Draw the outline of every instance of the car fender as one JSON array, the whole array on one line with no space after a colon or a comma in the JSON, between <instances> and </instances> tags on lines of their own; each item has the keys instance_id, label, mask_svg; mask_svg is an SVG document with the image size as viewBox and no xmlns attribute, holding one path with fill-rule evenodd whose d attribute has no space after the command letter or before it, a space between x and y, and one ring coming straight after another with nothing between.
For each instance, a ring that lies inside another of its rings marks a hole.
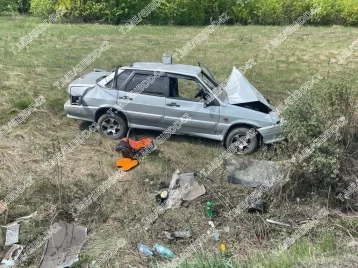
<instances>
[{"instance_id":1,"label":"car fender","mask_svg":"<svg viewBox=\"0 0 358 268\"><path fill-rule=\"evenodd\" d=\"M226 138L230 131L235 128L240 127L246 127L250 129L253 128L256 130L258 130L258 128L255 122L250 120L236 120L238 121L230 122L232 123L226 125L223 132L222 133L222 139L224 142Z\"/></svg>"},{"instance_id":2,"label":"car fender","mask_svg":"<svg viewBox=\"0 0 358 268\"><path fill-rule=\"evenodd\" d=\"M114 114L119 114L123 116L126 120L128 122L129 122L129 118L126 111L122 109L117 109L119 108L114 105L100 105L96 111L95 116L96 123L98 121L99 117L106 113L111 113L112 112ZM106 111L107 109L107 112Z\"/></svg>"}]
</instances>

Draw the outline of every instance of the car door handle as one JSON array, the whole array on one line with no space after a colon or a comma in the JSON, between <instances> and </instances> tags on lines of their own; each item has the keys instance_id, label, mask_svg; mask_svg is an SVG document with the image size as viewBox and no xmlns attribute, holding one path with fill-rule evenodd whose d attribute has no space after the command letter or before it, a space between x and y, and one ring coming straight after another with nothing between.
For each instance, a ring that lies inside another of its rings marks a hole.
<instances>
[{"instance_id":1,"label":"car door handle","mask_svg":"<svg viewBox=\"0 0 358 268\"><path fill-rule=\"evenodd\" d=\"M169 103L171 104L166 104L167 106L174 107L179 107L181 106L176 103Z\"/></svg>"},{"instance_id":2,"label":"car door handle","mask_svg":"<svg viewBox=\"0 0 358 268\"><path fill-rule=\"evenodd\" d=\"M134 99L127 96L123 96L125 97L121 97L118 99L132 100Z\"/></svg>"}]
</instances>

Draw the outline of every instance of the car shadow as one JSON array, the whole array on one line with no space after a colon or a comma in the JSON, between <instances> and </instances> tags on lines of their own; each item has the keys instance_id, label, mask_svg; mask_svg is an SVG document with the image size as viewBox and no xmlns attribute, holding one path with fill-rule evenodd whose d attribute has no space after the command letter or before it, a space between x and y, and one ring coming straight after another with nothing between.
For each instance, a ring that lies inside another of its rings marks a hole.
<instances>
[{"instance_id":1,"label":"car shadow","mask_svg":"<svg viewBox=\"0 0 358 268\"><path fill-rule=\"evenodd\" d=\"M174 134L170 136L169 140L175 142L181 143L202 144L206 146L216 147L221 145L223 144L219 141L203 138L186 135L178 135ZM145 138L150 138L154 140L157 136L158 138L162 132L160 131L151 130L135 129L130 129L129 138L136 140L139 140ZM79 127L80 131L89 130L90 126L94 123L86 121L82 121L79 125Z\"/></svg>"},{"instance_id":2,"label":"car shadow","mask_svg":"<svg viewBox=\"0 0 358 268\"><path fill-rule=\"evenodd\" d=\"M222 144L220 143L222 142L209 139L197 137L186 135L178 135L174 134L170 136L168 140L175 142L182 143L202 144L206 146L210 146L215 147ZM154 139L157 137L159 137L162 132L158 131L150 130L135 129L131 129L129 138L140 139L147 137Z\"/></svg>"},{"instance_id":3,"label":"car shadow","mask_svg":"<svg viewBox=\"0 0 358 268\"><path fill-rule=\"evenodd\" d=\"M90 126L94 123L86 121L81 121L80 125L79 126L80 131L89 130Z\"/></svg>"}]
</instances>

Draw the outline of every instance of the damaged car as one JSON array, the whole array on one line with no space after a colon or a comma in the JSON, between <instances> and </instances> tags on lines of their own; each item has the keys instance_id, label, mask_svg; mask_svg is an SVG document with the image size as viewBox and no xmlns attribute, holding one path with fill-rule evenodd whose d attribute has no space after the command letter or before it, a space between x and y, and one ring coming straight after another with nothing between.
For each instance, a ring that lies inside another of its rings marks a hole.
<instances>
[{"instance_id":1,"label":"damaged car","mask_svg":"<svg viewBox=\"0 0 358 268\"><path fill-rule=\"evenodd\" d=\"M274 113L273 108L265 98L244 76L235 66L227 83L223 88L208 68L199 62L199 66L176 64L137 62L130 66L117 68L111 72L96 70L81 77L72 82L68 88L69 99L64 106L67 117L97 123L100 134L108 139L120 139L125 136L129 128L133 128L163 131L171 126L185 114L190 115L188 119L175 134L188 135L222 141L226 149L234 144L237 153L246 154L252 153L262 144L272 143L282 139L282 126L281 119ZM253 128L256 135L247 135Z\"/></svg>"}]
</instances>

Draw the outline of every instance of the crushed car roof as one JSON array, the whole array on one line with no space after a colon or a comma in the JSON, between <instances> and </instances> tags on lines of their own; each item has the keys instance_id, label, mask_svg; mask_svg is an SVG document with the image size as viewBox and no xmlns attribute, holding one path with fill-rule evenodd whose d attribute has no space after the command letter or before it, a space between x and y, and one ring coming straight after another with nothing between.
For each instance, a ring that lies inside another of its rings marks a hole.
<instances>
[{"instance_id":1,"label":"crushed car roof","mask_svg":"<svg viewBox=\"0 0 358 268\"><path fill-rule=\"evenodd\" d=\"M186 75L192 76L196 76L200 74L201 72L201 68L197 66L178 64L165 64L161 63L141 62L137 62L132 65L133 69L138 69L152 71L159 71L168 72Z\"/></svg>"}]
</instances>

